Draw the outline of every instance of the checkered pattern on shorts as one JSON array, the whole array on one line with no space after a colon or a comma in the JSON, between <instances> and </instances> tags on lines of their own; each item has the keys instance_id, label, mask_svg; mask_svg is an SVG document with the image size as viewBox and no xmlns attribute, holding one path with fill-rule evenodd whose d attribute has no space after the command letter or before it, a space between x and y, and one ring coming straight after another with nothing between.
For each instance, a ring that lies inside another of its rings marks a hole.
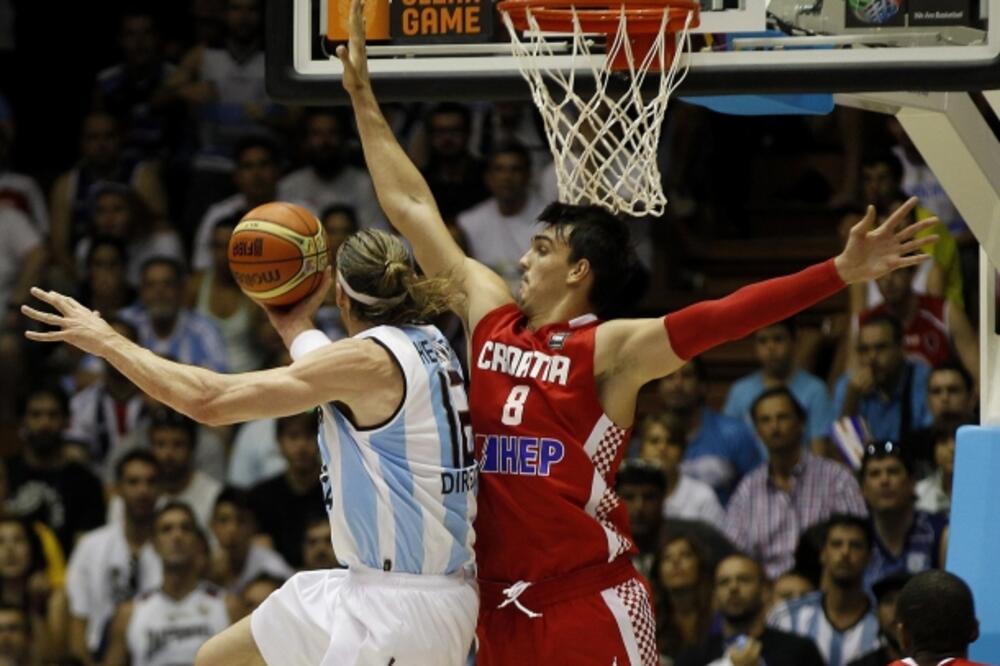
<instances>
[{"instance_id":1,"label":"checkered pattern on shorts","mask_svg":"<svg viewBox=\"0 0 1000 666\"><path fill-rule=\"evenodd\" d=\"M615 592L625 607L634 632L641 660L643 666L659 666L659 658L655 636L655 619L648 592L645 586L636 579L631 579L613 588Z\"/></svg>"}]
</instances>

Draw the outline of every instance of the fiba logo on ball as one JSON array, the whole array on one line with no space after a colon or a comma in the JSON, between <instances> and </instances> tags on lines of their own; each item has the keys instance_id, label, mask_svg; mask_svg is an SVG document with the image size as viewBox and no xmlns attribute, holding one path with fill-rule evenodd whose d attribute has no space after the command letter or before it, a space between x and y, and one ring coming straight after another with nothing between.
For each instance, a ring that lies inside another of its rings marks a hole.
<instances>
[{"instance_id":1,"label":"fiba logo on ball","mask_svg":"<svg viewBox=\"0 0 1000 666\"><path fill-rule=\"evenodd\" d=\"M848 0L848 4L857 19L866 23L878 25L886 23L900 12L901 6L901 0Z\"/></svg>"},{"instance_id":2,"label":"fiba logo on ball","mask_svg":"<svg viewBox=\"0 0 1000 666\"><path fill-rule=\"evenodd\" d=\"M234 230L229 242L228 253L230 270L236 282L247 295L263 304L277 306L292 305L311 294L322 282L322 276L329 262L325 231L312 213L301 206L283 202L273 202L257 207L246 214Z\"/></svg>"}]
</instances>

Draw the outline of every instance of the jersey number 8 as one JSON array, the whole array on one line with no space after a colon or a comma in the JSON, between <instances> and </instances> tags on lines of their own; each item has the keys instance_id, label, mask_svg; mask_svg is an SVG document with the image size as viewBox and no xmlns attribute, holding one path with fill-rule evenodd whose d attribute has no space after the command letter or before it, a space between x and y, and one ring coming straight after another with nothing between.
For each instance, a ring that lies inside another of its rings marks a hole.
<instances>
[{"instance_id":1,"label":"jersey number 8","mask_svg":"<svg viewBox=\"0 0 1000 666\"><path fill-rule=\"evenodd\" d=\"M503 407L501 421L504 425L515 426L521 424L523 417L524 405L528 397L530 390L530 386L526 385L518 385L513 387Z\"/></svg>"}]
</instances>

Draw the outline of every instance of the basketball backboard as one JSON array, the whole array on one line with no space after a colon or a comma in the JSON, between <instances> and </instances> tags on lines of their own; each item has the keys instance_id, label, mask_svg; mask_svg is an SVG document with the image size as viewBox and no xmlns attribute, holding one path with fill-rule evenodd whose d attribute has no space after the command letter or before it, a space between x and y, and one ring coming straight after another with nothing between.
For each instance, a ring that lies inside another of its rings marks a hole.
<instances>
[{"instance_id":1,"label":"basketball backboard","mask_svg":"<svg viewBox=\"0 0 1000 666\"><path fill-rule=\"evenodd\" d=\"M1000 20L990 22L989 15L1000 17L1000 0L701 0L701 18L690 59L690 71L680 94L812 92L852 92L882 90L972 90L1000 86ZM368 0L368 10L380 12L368 18L379 39L369 38L370 70L378 95L383 101L528 98L529 92L511 53L505 27L494 10L494 0ZM340 83L341 65L333 55L338 18L349 4L349 0L290 0L267 3L267 85L275 100L315 104L347 101ZM565 58L564 67L588 71L587 64L559 54L561 35L552 35L554 58ZM596 53L600 53L602 39L596 36Z\"/></svg>"}]
</instances>

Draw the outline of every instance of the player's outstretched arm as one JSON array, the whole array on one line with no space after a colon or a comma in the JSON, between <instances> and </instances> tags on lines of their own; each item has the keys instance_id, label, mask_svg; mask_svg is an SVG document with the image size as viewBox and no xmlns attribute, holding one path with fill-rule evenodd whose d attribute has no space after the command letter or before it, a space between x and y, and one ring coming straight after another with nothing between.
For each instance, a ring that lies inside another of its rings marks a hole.
<instances>
[{"instance_id":1,"label":"player's outstretched arm","mask_svg":"<svg viewBox=\"0 0 1000 666\"><path fill-rule=\"evenodd\" d=\"M740 339L759 329L787 318L829 297L848 284L872 280L899 268L916 265L930 257L918 251L921 246L937 241L936 235L918 239L917 234L936 223L938 218L930 218L905 227L910 211L918 204L915 197L900 206L879 228L874 228L876 215L874 207L869 206L865 216L852 228L844 249L836 257L794 274L749 285L722 299L697 303L661 319L623 320L603 323L597 337L597 373L619 370L634 384L639 385L671 373L692 357L725 342Z\"/></svg>"},{"instance_id":2,"label":"player's outstretched arm","mask_svg":"<svg viewBox=\"0 0 1000 666\"><path fill-rule=\"evenodd\" d=\"M165 359L121 336L97 314L71 298L58 293L34 288L31 295L53 307L59 314L39 311L29 306L22 306L22 312L32 319L57 328L46 332L29 331L25 334L31 340L45 342L65 342L106 360L148 395L201 423L216 426L263 418L281 417L305 411L325 402L340 400L354 405L361 391L373 394L392 386L397 374L396 368L383 348L367 340L347 339L324 345L289 366L261 371L236 374L223 374ZM360 387L356 377L365 377L364 387Z\"/></svg>"},{"instance_id":3,"label":"player's outstretched arm","mask_svg":"<svg viewBox=\"0 0 1000 666\"><path fill-rule=\"evenodd\" d=\"M344 68L343 85L350 96L365 156L380 205L391 223L412 245L416 260L424 271L431 276L446 275L455 281L466 297L458 307L467 311L458 313L473 325L482 314L513 299L504 280L481 264L466 257L444 224L430 189L422 175L399 144L381 111L371 86L368 74L363 9L363 0L352 0L349 23L350 37L348 45L338 47L337 54Z\"/></svg>"}]
</instances>

